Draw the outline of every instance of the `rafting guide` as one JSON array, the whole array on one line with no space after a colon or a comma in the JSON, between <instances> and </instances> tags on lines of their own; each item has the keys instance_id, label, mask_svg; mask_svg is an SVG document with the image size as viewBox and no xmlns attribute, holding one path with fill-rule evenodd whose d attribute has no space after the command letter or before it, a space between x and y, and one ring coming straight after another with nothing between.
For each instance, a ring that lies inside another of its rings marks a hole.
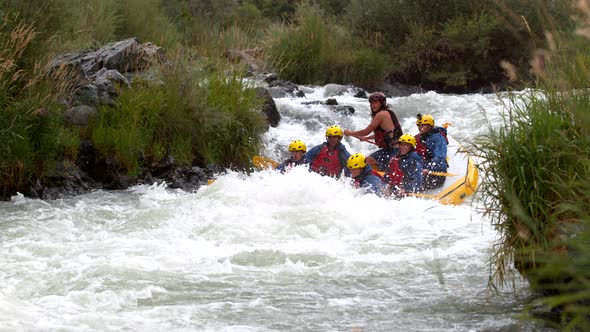
<instances>
[{"instance_id":1,"label":"rafting guide","mask_svg":"<svg viewBox=\"0 0 590 332\"><path fill-rule=\"evenodd\" d=\"M383 171L391 158L397 151L395 143L403 133L399 122L396 116L389 106L386 102L386 96L381 92L376 92L370 95L369 100L371 111L371 116L372 120L366 128L358 131L344 130L344 135L356 137L362 141L366 141L376 145L381 149L374 152L365 159L370 166L376 166Z\"/></svg>"}]
</instances>

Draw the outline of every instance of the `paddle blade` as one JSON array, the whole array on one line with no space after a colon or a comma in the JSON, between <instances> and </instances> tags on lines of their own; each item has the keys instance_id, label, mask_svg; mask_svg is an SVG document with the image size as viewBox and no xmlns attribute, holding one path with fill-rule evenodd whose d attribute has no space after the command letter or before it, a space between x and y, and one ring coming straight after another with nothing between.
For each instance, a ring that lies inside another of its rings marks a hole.
<instances>
[{"instance_id":1,"label":"paddle blade","mask_svg":"<svg viewBox=\"0 0 590 332\"><path fill-rule=\"evenodd\" d=\"M278 165L279 163L271 159L260 156L253 156L252 161L254 166L260 169L264 169L269 168L275 169Z\"/></svg>"},{"instance_id":2,"label":"paddle blade","mask_svg":"<svg viewBox=\"0 0 590 332\"><path fill-rule=\"evenodd\" d=\"M455 176L458 174L451 173L439 172L431 171L428 173L436 176Z\"/></svg>"},{"instance_id":3,"label":"paddle blade","mask_svg":"<svg viewBox=\"0 0 590 332\"><path fill-rule=\"evenodd\" d=\"M434 199L438 199L438 196L434 195L419 193L408 193L405 195L410 196L424 198Z\"/></svg>"}]
</instances>

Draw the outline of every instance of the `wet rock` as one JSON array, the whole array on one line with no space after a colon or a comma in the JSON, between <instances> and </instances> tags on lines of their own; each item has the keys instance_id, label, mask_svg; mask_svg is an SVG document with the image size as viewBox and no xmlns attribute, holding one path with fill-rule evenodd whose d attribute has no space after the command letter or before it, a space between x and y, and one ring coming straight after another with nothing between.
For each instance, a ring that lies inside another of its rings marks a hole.
<instances>
[{"instance_id":1,"label":"wet rock","mask_svg":"<svg viewBox=\"0 0 590 332\"><path fill-rule=\"evenodd\" d=\"M259 87L254 89L257 97L263 99L262 107L261 111L265 116L269 126L274 127L278 126L281 118L273 98L269 92L263 88Z\"/></svg>"},{"instance_id":2,"label":"wet rock","mask_svg":"<svg viewBox=\"0 0 590 332\"><path fill-rule=\"evenodd\" d=\"M343 115L351 115L355 113L355 111L354 107L350 106L337 106L333 108L333 111L339 113Z\"/></svg>"},{"instance_id":3,"label":"wet rock","mask_svg":"<svg viewBox=\"0 0 590 332\"><path fill-rule=\"evenodd\" d=\"M338 103L336 99L334 98L330 98L326 100L325 104L328 105L338 105Z\"/></svg>"},{"instance_id":4,"label":"wet rock","mask_svg":"<svg viewBox=\"0 0 590 332\"><path fill-rule=\"evenodd\" d=\"M269 89L272 95L272 91L280 91L284 92L285 95L289 95L297 97L305 97L305 94L300 90L299 89L297 85L289 81L278 80L274 80L269 83L269 88L276 88L274 89ZM274 94L273 97L275 97Z\"/></svg>"},{"instance_id":5,"label":"wet rock","mask_svg":"<svg viewBox=\"0 0 590 332\"><path fill-rule=\"evenodd\" d=\"M327 97L332 96L341 95L348 91L350 87L345 85L335 84L328 84L324 86L324 96Z\"/></svg>"},{"instance_id":6,"label":"wet rock","mask_svg":"<svg viewBox=\"0 0 590 332\"><path fill-rule=\"evenodd\" d=\"M368 99L368 95L367 95L366 91L362 90L359 90L354 96L354 97L359 98Z\"/></svg>"}]
</instances>

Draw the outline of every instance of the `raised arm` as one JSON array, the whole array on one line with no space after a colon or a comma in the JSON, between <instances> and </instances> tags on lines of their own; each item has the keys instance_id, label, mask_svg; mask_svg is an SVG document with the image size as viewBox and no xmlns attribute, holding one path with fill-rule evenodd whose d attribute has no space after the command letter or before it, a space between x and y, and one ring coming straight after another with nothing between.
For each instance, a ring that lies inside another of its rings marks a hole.
<instances>
[{"instance_id":1,"label":"raised arm","mask_svg":"<svg viewBox=\"0 0 590 332\"><path fill-rule=\"evenodd\" d=\"M357 137L362 136L366 136L373 132L384 120L384 116L389 116L387 112L379 112L372 120L368 126L365 129L356 131L344 130L344 132L343 132L345 136L352 136Z\"/></svg>"}]
</instances>

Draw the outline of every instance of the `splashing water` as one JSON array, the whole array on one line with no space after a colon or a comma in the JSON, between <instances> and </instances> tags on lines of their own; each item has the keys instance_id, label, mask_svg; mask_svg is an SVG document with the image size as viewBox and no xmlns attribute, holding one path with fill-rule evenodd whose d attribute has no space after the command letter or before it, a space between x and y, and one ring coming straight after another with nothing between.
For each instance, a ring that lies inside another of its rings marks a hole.
<instances>
[{"instance_id":1,"label":"splashing water","mask_svg":"<svg viewBox=\"0 0 590 332\"><path fill-rule=\"evenodd\" d=\"M502 296L487 291L488 259L495 234L487 221L477 213L477 202L454 207L419 199L388 200L357 191L348 179L333 180L298 167L283 175L267 170L248 175L231 172L220 176L214 183L193 193L167 189L165 185L138 186L126 191L100 191L72 198L46 202L16 196L9 202L0 202L0 244L0 330L83 331L140 330L201 331L374 331L503 330L532 328L514 318L522 308L527 293L524 284ZM279 98L275 100L283 117L280 125L266 133L266 156L279 160L286 157L286 146L293 139L303 139L308 147L322 143L326 126L333 124L358 131L369 123L368 101L353 97L351 91L336 97L340 104L353 106L357 112L350 116L335 113L323 105L306 105L301 102L326 99L324 87L308 87L307 98ZM451 122L450 135L467 144L489 128L499 125L501 106L496 96L482 95L451 96L429 93L389 99L405 131L415 133L415 113L432 113L438 123ZM350 152L370 152L374 147L349 137L344 140Z\"/></svg>"}]
</instances>

